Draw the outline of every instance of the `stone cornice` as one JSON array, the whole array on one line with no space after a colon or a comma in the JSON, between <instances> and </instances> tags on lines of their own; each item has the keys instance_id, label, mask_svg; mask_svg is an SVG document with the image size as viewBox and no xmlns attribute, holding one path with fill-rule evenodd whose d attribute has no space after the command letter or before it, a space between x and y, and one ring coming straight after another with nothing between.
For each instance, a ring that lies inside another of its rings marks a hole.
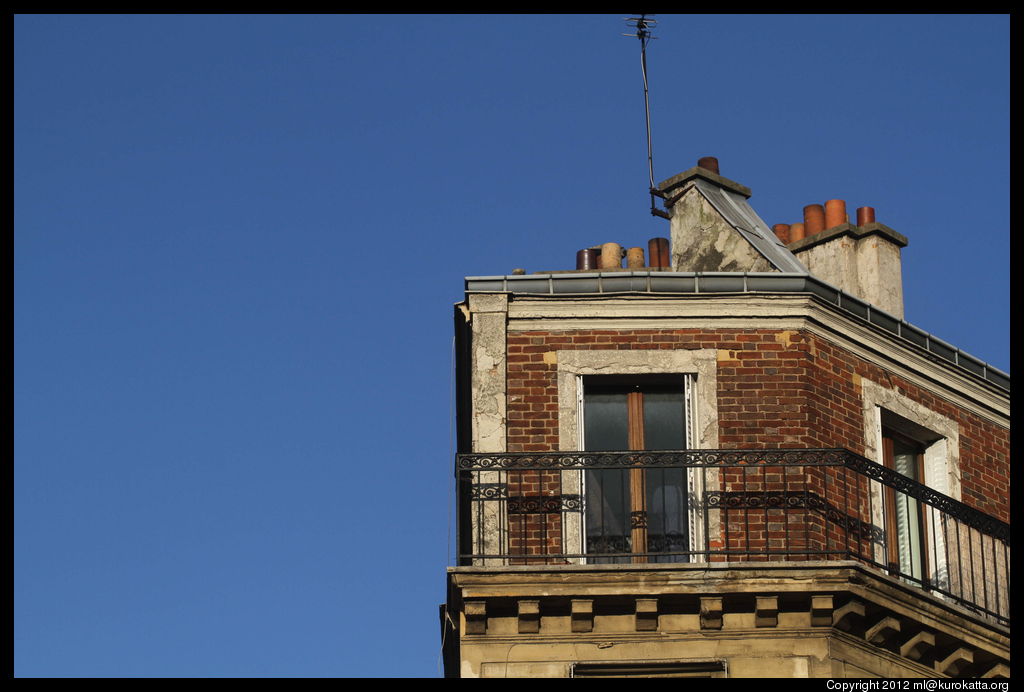
<instances>
[{"instance_id":1,"label":"stone cornice","mask_svg":"<svg viewBox=\"0 0 1024 692\"><path fill-rule=\"evenodd\" d=\"M696 178L700 178L726 189L736 192L746 198L751 196L751 190L745 186L701 167L697 166L682 172L658 184L657 189L668 197L679 193L681 187Z\"/></svg>"},{"instance_id":2,"label":"stone cornice","mask_svg":"<svg viewBox=\"0 0 1024 692\"><path fill-rule=\"evenodd\" d=\"M884 224L874 222L861 226L857 226L846 223L820 232L789 244L787 246L791 252L796 253L826 242L837 237L848 235L857 240L872 235L878 235L885 238L899 247L906 247L909 243L907 238Z\"/></svg>"},{"instance_id":3,"label":"stone cornice","mask_svg":"<svg viewBox=\"0 0 1024 692\"><path fill-rule=\"evenodd\" d=\"M509 304L508 332L595 329L683 329L687 328L790 329L807 330L884 369L934 394L1004 427L1009 427L1009 395L984 380L876 327L851 318L833 306L808 295L749 294L732 296L708 296L692 295L667 297L548 298L517 296Z\"/></svg>"},{"instance_id":4,"label":"stone cornice","mask_svg":"<svg viewBox=\"0 0 1024 692\"><path fill-rule=\"evenodd\" d=\"M1000 659L1008 667L1010 629L976 617L973 613L853 561L815 561L799 563L703 563L664 565L574 565L505 567L501 568L449 567L449 585L460 601L482 611L489 600L526 600L543 614L546 604L569 598L586 600L586 612L580 614L591 620L606 604L632 598L637 599L637 631L656 630L661 637L686 636L686 629L662 628L656 621L662 602L675 604L673 611L690 612L701 617L691 621L703 636L733 636L752 632L749 626L723 623L722 613L752 612L754 629L762 633L787 630L778 619L779 604L784 600L790 613L801 602L807 619L802 626L809 633L827 628L850 643L918 661L922 651L941 640L941 645L931 654L937 667L951 665L949 651L987 652L989 668ZM593 631L592 636L636 637L630 632L608 633ZM567 633L553 632L546 636L541 626L539 636L567 638ZM942 669L938 673L957 675L963 672ZM486 624L476 634L488 636Z\"/></svg>"}]
</instances>

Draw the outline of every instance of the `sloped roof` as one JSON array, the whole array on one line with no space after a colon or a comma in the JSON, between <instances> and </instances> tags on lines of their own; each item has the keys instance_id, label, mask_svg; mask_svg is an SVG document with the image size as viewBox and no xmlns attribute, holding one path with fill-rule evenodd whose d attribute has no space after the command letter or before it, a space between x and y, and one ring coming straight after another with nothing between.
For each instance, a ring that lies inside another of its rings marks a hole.
<instances>
[{"instance_id":1,"label":"sloped roof","mask_svg":"<svg viewBox=\"0 0 1024 692\"><path fill-rule=\"evenodd\" d=\"M729 224L733 226L774 268L780 271L790 273L809 274L808 270L778 238L752 208L745 197L733 191L711 183L698 177L693 180L693 184L698 190Z\"/></svg>"}]
</instances>

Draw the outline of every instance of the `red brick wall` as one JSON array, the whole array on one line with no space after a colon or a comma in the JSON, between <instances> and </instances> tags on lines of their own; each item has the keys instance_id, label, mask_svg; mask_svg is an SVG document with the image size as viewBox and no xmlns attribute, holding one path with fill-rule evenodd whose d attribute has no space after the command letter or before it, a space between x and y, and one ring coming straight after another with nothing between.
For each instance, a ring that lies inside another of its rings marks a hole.
<instances>
[{"instance_id":1,"label":"red brick wall","mask_svg":"<svg viewBox=\"0 0 1024 692\"><path fill-rule=\"evenodd\" d=\"M602 330L509 332L507 363L507 450L513 452L558 450L558 411L557 364L544 355L557 350L608 350L719 349L717 379L718 391L719 447L726 449L821 448L841 447L864 454L864 430L860 378L868 379L884 387L897 388L903 396L959 423L963 502L1008 522L1009 518L1009 447L1008 432L814 335L803 332L761 329ZM520 518L525 532L510 538L518 555L558 552L557 526L538 517L532 520ZM761 527L748 523L744 534L729 535L729 544L767 547L778 534L778 516L767 513ZM557 478L531 478L526 473L511 494L528 494L544 485L546 493L557 493ZM808 546L819 547L844 538L823 536L826 526L808 527ZM851 497L851 509L860 501Z\"/></svg>"},{"instance_id":2,"label":"red brick wall","mask_svg":"<svg viewBox=\"0 0 1024 692\"><path fill-rule=\"evenodd\" d=\"M957 423L959 428L959 451L963 502L1005 521L1009 522L1009 435L1008 431L921 388L817 337L810 336L812 360L808 391L809 417L816 431L815 446L841 446L863 454L864 424L861 409L861 394L858 377L897 391L909 399Z\"/></svg>"}]
</instances>

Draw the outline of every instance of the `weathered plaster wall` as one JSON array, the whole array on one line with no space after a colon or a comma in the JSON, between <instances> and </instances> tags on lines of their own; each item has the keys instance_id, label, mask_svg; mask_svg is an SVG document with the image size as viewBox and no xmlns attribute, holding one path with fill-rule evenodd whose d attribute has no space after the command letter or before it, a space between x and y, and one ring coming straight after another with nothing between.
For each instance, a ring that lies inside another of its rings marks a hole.
<instances>
[{"instance_id":1,"label":"weathered plaster wall","mask_svg":"<svg viewBox=\"0 0 1024 692\"><path fill-rule=\"evenodd\" d=\"M902 278L900 247L877 235L870 235L858 240L856 251L860 294L863 299L899 318L904 318Z\"/></svg>"},{"instance_id":2,"label":"weathered plaster wall","mask_svg":"<svg viewBox=\"0 0 1024 692\"><path fill-rule=\"evenodd\" d=\"M691 187L673 206L670 226L672 267L676 271L701 272L758 272L773 271L769 262L730 225L695 187Z\"/></svg>"},{"instance_id":3,"label":"weathered plaster wall","mask_svg":"<svg viewBox=\"0 0 1024 692\"><path fill-rule=\"evenodd\" d=\"M844 224L791 244L791 249L812 275L831 284L844 291L863 300L900 319L904 317L901 260L901 244L906 245L905 238L880 224L873 224L864 228Z\"/></svg>"}]
</instances>

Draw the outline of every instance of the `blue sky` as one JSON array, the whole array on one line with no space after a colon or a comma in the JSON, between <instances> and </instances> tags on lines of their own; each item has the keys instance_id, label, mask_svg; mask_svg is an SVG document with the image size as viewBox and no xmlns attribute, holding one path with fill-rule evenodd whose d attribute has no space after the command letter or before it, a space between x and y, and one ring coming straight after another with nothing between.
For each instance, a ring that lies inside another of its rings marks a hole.
<instances>
[{"instance_id":1,"label":"blue sky","mask_svg":"<svg viewBox=\"0 0 1024 692\"><path fill-rule=\"evenodd\" d=\"M667 221L649 216L640 52L619 15L539 16L92 16L20 15L14 21L15 675L23 676L436 676L449 528L452 305L461 299L463 276L573 268L577 249L611 241L634 246L667 232ZM700 156L718 156L722 174L753 189L751 204L769 224L799 221L803 205L838 198L876 208L878 220L910 238L903 259L906 320L1002 370L1009 370L1009 20L1007 16L662 16L649 51L655 178L660 181L694 165Z\"/></svg>"}]
</instances>

